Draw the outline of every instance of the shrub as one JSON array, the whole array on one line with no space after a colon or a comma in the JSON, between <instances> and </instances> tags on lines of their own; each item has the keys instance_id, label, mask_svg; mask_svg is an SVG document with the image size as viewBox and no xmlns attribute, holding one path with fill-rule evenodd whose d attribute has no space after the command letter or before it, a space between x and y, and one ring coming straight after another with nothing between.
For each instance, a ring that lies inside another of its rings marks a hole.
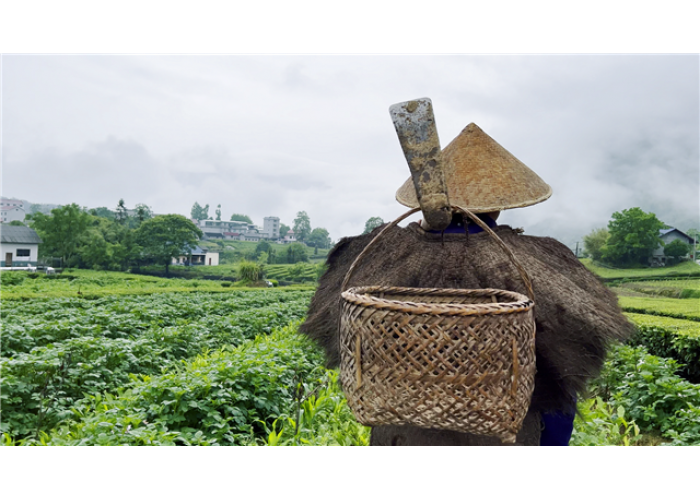
<instances>
[{"instance_id":1,"label":"shrub","mask_svg":"<svg viewBox=\"0 0 700 500\"><path fill-rule=\"evenodd\" d=\"M244 280L253 281L257 281L263 277L262 269L260 265L254 262L246 261L244 260L239 263L238 268L238 275L240 279Z\"/></svg>"},{"instance_id":2,"label":"shrub","mask_svg":"<svg viewBox=\"0 0 700 500\"><path fill-rule=\"evenodd\" d=\"M26 276L24 271L2 271L0 274L0 284L3 286L10 286L19 285L23 283Z\"/></svg>"},{"instance_id":3,"label":"shrub","mask_svg":"<svg viewBox=\"0 0 700 500\"><path fill-rule=\"evenodd\" d=\"M642 347L616 345L611 348L609 357L599 378L594 384L594 391L600 397L609 401L612 406L624 408L626 417L637 424L642 432L658 433L662 436L673 440L671 444L682 445L700 445L700 386L691 383L676 375L679 365L676 361L651 355Z\"/></svg>"}]
</instances>

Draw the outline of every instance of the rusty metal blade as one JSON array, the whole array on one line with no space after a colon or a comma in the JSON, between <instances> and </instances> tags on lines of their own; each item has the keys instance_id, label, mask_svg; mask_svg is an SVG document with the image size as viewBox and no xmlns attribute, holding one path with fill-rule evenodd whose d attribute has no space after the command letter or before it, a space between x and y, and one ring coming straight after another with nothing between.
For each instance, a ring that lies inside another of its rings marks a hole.
<instances>
[{"instance_id":1,"label":"rusty metal blade","mask_svg":"<svg viewBox=\"0 0 700 500\"><path fill-rule=\"evenodd\" d=\"M410 169L418 200L425 220L432 230L444 230L450 223L452 215L441 159L441 149L432 108L432 103L429 97L393 104L389 109L399 140Z\"/></svg>"}]
</instances>

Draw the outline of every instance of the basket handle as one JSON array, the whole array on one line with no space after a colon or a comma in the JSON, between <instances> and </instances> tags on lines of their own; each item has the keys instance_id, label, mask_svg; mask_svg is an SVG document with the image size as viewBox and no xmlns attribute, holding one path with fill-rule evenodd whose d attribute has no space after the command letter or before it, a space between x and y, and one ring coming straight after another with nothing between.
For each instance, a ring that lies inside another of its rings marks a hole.
<instances>
[{"instance_id":1,"label":"basket handle","mask_svg":"<svg viewBox=\"0 0 700 500\"><path fill-rule=\"evenodd\" d=\"M452 208L462 213L468 217L489 234L504 251L518 271L526 287L528 296L534 303L534 294L531 281L527 273L513 253L497 234L468 209L459 206L453 205ZM412 214L420 210L420 206L405 213L389 224L378 233L355 259L346 274L341 286L341 294L345 291L350 278L361 259L365 256L368 251L387 231Z\"/></svg>"},{"instance_id":2,"label":"basket handle","mask_svg":"<svg viewBox=\"0 0 700 500\"><path fill-rule=\"evenodd\" d=\"M373 245L377 242L379 238L383 236L386 231L394 227L403 220L414 213L420 210L420 207L416 207L405 213L382 229L370 242L356 258L348 270L342 283L341 288L341 293L346 290L346 287L353 272L359 262Z\"/></svg>"},{"instance_id":3,"label":"basket handle","mask_svg":"<svg viewBox=\"0 0 700 500\"><path fill-rule=\"evenodd\" d=\"M519 262L511 250L493 230L473 213L467 209L459 206L454 205L453 208L469 217L474 222L490 235L498 245L502 248L518 271L524 283L527 290L528 297L534 302L534 294L532 284L528 274Z\"/></svg>"}]
</instances>

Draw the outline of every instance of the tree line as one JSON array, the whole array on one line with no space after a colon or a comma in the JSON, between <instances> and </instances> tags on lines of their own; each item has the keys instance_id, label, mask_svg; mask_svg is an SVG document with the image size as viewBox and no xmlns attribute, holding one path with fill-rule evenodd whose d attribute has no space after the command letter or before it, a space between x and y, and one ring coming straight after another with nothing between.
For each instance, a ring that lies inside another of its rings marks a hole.
<instances>
[{"instance_id":1,"label":"tree line","mask_svg":"<svg viewBox=\"0 0 700 500\"><path fill-rule=\"evenodd\" d=\"M51 210L50 215L37 212L26 217L27 224L34 229L43 241L39 248L39 255L43 260L54 259L59 267L72 267L122 271L150 264L164 265L167 273L171 260L194 249L202 235L201 230L183 215L171 214L154 216L152 210L142 203L130 212L121 199L113 211L103 207L89 210L74 203Z\"/></svg>"},{"instance_id":2,"label":"tree line","mask_svg":"<svg viewBox=\"0 0 700 500\"><path fill-rule=\"evenodd\" d=\"M195 248L203 233L190 219L178 214L156 215L146 204L137 204L132 210L126 207L121 198L114 209L103 207L88 209L74 203L51 210L50 215L39 212L28 215L24 221L37 232L43 243L39 247L39 258L58 267L69 267L121 271L152 264L163 265L168 273L172 259L188 254ZM294 221L294 231L299 242L288 245L281 251L276 250L268 241L260 241L253 254L244 258L266 264L309 262L307 247L312 246L316 254L319 248L330 248L331 242L328 232L324 227L311 229L310 218L306 212L300 211ZM233 214L236 220L251 221L248 216L241 214ZM208 210L207 206L198 209Z\"/></svg>"},{"instance_id":3,"label":"tree line","mask_svg":"<svg viewBox=\"0 0 700 500\"><path fill-rule=\"evenodd\" d=\"M584 244L584 254L596 261L622 267L647 266L654 252L661 246L668 263L676 263L694 251L691 246L680 240L675 240L665 245L660 236L660 230L671 227L659 220L653 212L646 213L639 206L613 213L607 227L595 229L583 238ZM688 229L685 233L696 241L700 236L700 232L696 229Z\"/></svg>"}]
</instances>

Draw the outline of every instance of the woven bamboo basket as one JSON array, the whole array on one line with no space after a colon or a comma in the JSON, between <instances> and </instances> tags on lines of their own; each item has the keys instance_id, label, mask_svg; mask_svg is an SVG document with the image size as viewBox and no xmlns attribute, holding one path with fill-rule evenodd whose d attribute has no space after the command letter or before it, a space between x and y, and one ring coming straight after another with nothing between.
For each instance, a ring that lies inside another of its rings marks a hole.
<instances>
[{"instance_id":1,"label":"woven bamboo basket","mask_svg":"<svg viewBox=\"0 0 700 500\"><path fill-rule=\"evenodd\" d=\"M348 272L342 285L340 327L340 379L349 405L358 421L368 426L391 425L412 425L427 428L451 430L500 438L502 442L513 443L528 410L534 386L535 366L535 344L534 295L529 277L510 250L494 232L467 209L452 207L468 216L490 234L511 259L524 281L530 297L511 291L492 289L477 290L365 286L346 289L353 270L371 247L388 229L419 209L412 209L383 229L358 256Z\"/></svg>"}]
</instances>

